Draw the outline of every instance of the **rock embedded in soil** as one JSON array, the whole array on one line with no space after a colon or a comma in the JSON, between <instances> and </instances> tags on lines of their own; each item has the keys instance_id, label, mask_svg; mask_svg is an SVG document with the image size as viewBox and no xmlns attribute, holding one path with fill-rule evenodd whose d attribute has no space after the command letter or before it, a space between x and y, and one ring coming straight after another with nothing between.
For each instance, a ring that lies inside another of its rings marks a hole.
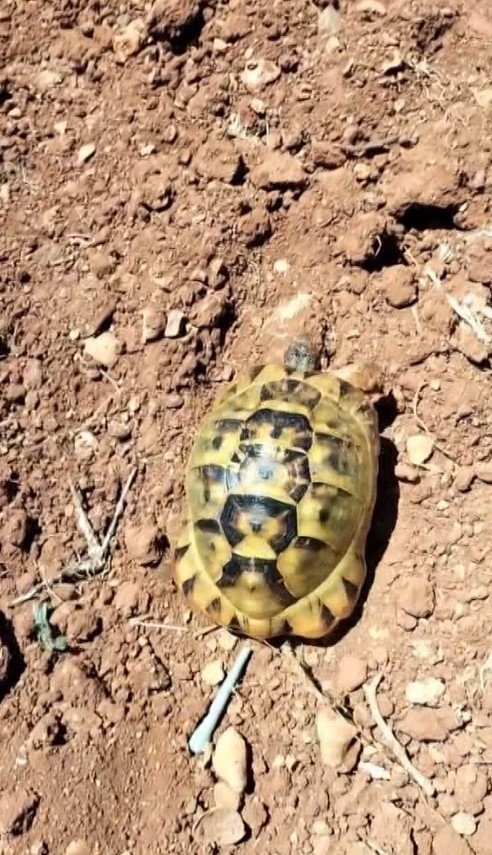
<instances>
[{"instance_id":1,"label":"rock embedded in soil","mask_svg":"<svg viewBox=\"0 0 492 855\"><path fill-rule=\"evenodd\" d=\"M131 57L137 54L143 45L147 34L147 27L145 22L140 18L136 18L128 23L123 30L114 34L112 45L115 56L117 62L123 64Z\"/></svg>"},{"instance_id":2,"label":"rock embedded in soil","mask_svg":"<svg viewBox=\"0 0 492 855\"><path fill-rule=\"evenodd\" d=\"M246 833L246 828L240 814L236 811L225 808L216 808L205 813L196 825L196 837L205 843L212 844L214 843L220 846L231 846L242 841Z\"/></svg>"},{"instance_id":3,"label":"rock embedded in soil","mask_svg":"<svg viewBox=\"0 0 492 855\"><path fill-rule=\"evenodd\" d=\"M360 658L349 654L342 657L339 663L336 681L339 692L352 692L359 688L367 680L367 663Z\"/></svg>"},{"instance_id":4,"label":"rock embedded in soil","mask_svg":"<svg viewBox=\"0 0 492 855\"><path fill-rule=\"evenodd\" d=\"M125 531L125 543L127 551L130 557L139 564L143 566L150 565L158 563L162 556L163 550L163 539L162 534L156 524L151 522L146 522L139 525L135 525L127 524Z\"/></svg>"},{"instance_id":5,"label":"rock embedded in soil","mask_svg":"<svg viewBox=\"0 0 492 855\"><path fill-rule=\"evenodd\" d=\"M247 782L247 746L244 739L232 725L221 733L218 738L212 759L212 767L218 778L222 781L235 793L242 794L246 788Z\"/></svg>"},{"instance_id":6,"label":"rock embedded in soil","mask_svg":"<svg viewBox=\"0 0 492 855\"><path fill-rule=\"evenodd\" d=\"M123 581L118 587L114 597L113 604L116 609L125 613L130 614L138 608L141 586L136 583L129 581Z\"/></svg>"},{"instance_id":7,"label":"rock embedded in soil","mask_svg":"<svg viewBox=\"0 0 492 855\"><path fill-rule=\"evenodd\" d=\"M411 154L412 162L408 171L400 171L389 177L383 185L383 190L389 212L399 219L403 218L408 210L415 207L453 209L464 200L464 191L460 186L460 170L457 164L444 164L442 160L433 164L421 163L419 167L414 161L419 152L415 149Z\"/></svg>"},{"instance_id":8,"label":"rock embedded in soil","mask_svg":"<svg viewBox=\"0 0 492 855\"><path fill-rule=\"evenodd\" d=\"M415 466L419 466L426 462L432 455L434 446L434 441L432 437L427 434L413 434L407 438L406 447L408 458L411 465Z\"/></svg>"},{"instance_id":9,"label":"rock embedded in soil","mask_svg":"<svg viewBox=\"0 0 492 855\"><path fill-rule=\"evenodd\" d=\"M472 764L466 764L459 767L456 771L454 788L458 804L462 811L469 812L475 812L477 805L481 805L487 794L488 788L488 783L487 776L483 770Z\"/></svg>"},{"instance_id":10,"label":"rock embedded in soil","mask_svg":"<svg viewBox=\"0 0 492 855\"><path fill-rule=\"evenodd\" d=\"M472 850L465 840L449 825L445 825L434 835L433 844L432 855L472 855Z\"/></svg>"},{"instance_id":11,"label":"rock embedded in soil","mask_svg":"<svg viewBox=\"0 0 492 855\"><path fill-rule=\"evenodd\" d=\"M460 322L452 338L452 345L467 358L474 365L480 366L487 362L492 351L491 346L480 340L468 324Z\"/></svg>"},{"instance_id":12,"label":"rock embedded in soil","mask_svg":"<svg viewBox=\"0 0 492 855\"><path fill-rule=\"evenodd\" d=\"M412 269L403 265L395 265L390 267L384 268L380 276L380 284L385 298L390 305L395 308L403 308L409 306L414 303L417 297L417 292Z\"/></svg>"},{"instance_id":13,"label":"rock embedded in soil","mask_svg":"<svg viewBox=\"0 0 492 855\"><path fill-rule=\"evenodd\" d=\"M316 729L323 763L333 769L340 769L346 758L351 746L355 743L357 728L341 716L327 708L323 708L318 711L316 718Z\"/></svg>"},{"instance_id":14,"label":"rock embedded in soil","mask_svg":"<svg viewBox=\"0 0 492 855\"><path fill-rule=\"evenodd\" d=\"M292 155L276 151L266 150L262 160L251 168L249 179L256 188L267 190L292 188L301 190L307 182L307 177L301 163Z\"/></svg>"},{"instance_id":15,"label":"rock embedded in soil","mask_svg":"<svg viewBox=\"0 0 492 855\"><path fill-rule=\"evenodd\" d=\"M227 302L227 295L221 291L220 296L214 292L206 294L206 295L194 305L190 315L190 319L193 325L200 329L212 329L218 326Z\"/></svg>"},{"instance_id":16,"label":"rock embedded in soil","mask_svg":"<svg viewBox=\"0 0 492 855\"><path fill-rule=\"evenodd\" d=\"M434 587L429 579L423 575L409 580L401 592L398 598L398 604L409 616L416 618L426 618L431 616L435 607L435 598Z\"/></svg>"},{"instance_id":17,"label":"rock embedded in soil","mask_svg":"<svg viewBox=\"0 0 492 855\"><path fill-rule=\"evenodd\" d=\"M256 832L266 825L268 818L268 812L265 805L257 796L253 796L246 803L242 811L242 815L243 819L249 828Z\"/></svg>"},{"instance_id":18,"label":"rock embedded in soil","mask_svg":"<svg viewBox=\"0 0 492 855\"><path fill-rule=\"evenodd\" d=\"M476 477L483 482L488 484L492 484L492 462L478 461L475 465L474 469Z\"/></svg>"},{"instance_id":19,"label":"rock embedded in soil","mask_svg":"<svg viewBox=\"0 0 492 855\"><path fill-rule=\"evenodd\" d=\"M276 64L269 60L261 58L257 60L253 59L249 61L240 76L241 81L249 92L255 94L261 91L267 86L278 80L281 74L281 70Z\"/></svg>"},{"instance_id":20,"label":"rock embedded in soil","mask_svg":"<svg viewBox=\"0 0 492 855\"><path fill-rule=\"evenodd\" d=\"M175 190L174 185L170 177L166 173L162 172L154 175L150 175L143 183L140 189L140 199L143 207L152 212L161 213L167 210L173 203L175 196Z\"/></svg>"},{"instance_id":21,"label":"rock embedded in soil","mask_svg":"<svg viewBox=\"0 0 492 855\"><path fill-rule=\"evenodd\" d=\"M240 218L238 224L238 228L242 237L246 247L251 248L260 246L270 238L272 234L272 223L267 211L261 208L257 208Z\"/></svg>"},{"instance_id":22,"label":"rock embedded in soil","mask_svg":"<svg viewBox=\"0 0 492 855\"><path fill-rule=\"evenodd\" d=\"M65 851L65 855L93 855L92 849L85 840L79 838L71 841L68 845Z\"/></svg>"},{"instance_id":23,"label":"rock embedded in soil","mask_svg":"<svg viewBox=\"0 0 492 855\"><path fill-rule=\"evenodd\" d=\"M86 143L79 148L77 156L77 162L80 166L93 157L96 151L96 147L94 143Z\"/></svg>"},{"instance_id":24,"label":"rock embedded in soil","mask_svg":"<svg viewBox=\"0 0 492 855\"><path fill-rule=\"evenodd\" d=\"M146 19L146 23L148 34L159 40L174 42L178 38L198 21L202 7L198 0L155 0L151 7Z\"/></svg>"},{"instance_id":25,"label":"rock embedded in soil","mask_svg":"<svg viewBox=\"0 0 492 855\"><path fill-rule=\"evenodd\" d=\"M3 544L8 544L17 547L21 549L26 541L28 530L29 521L27 513L22 509L12 509L8 514L6 522L2 527L1 532L1 537Z\"/></svg>"},{"instance_id":26,"label":"rock embedded in soil","mask_svg":"<svg viewBox=\"0 0 492 855\"><path fill-rule=\"evenodd\" d=\"M114 334L108 331L102 333L96 337L87 338L84 344L84 350L85 354L93 359L107 368L111 368L116 364L119 354L119 344Z\"/></svg>"},{"instance_id":27,"label":"rock embedded in soil","mask_svg":"<svg viewBox=\"0 0 492 855\"><path fill-rule=\"evenodd\" d=\"M143 343L152 342L157 340L164 334L166 327L166 319L163 312L157 308L150 306L144 308L142 314L142 339Z\"/></svg>"},{"instance_id":28,"label":"rock embedded in soil","mask_svg":"<svg viewBox=\"0 0 492 855\"><path fill-rule=\"evenodd\" d=\"M177 338L182 335L185 326L186 318L182 311L175 309L171 309L168 314L164 334L165 338Z\"/></svg>"},{"instance_id":29,"label":"rock embedded in soil","mask_svg":"<svg viewBox=\"0 0 492 855\"><path fill-rule=\"evenodd\" d=\"M426 679L410 682L406 688L406 696L410 703L419 705L430 706L436 706L441 698L445 691L445 685L443 681L432 677Z\"/></svg>"},{"instance_id":30,"label":"rock embedded in soil","mask_svg":"<svg viewBox=\"0 0 492 855\"><path fill-rule=\"evenodd\" d=\"M193 158L193 166L198 174L210 180L218 180L233 185L240 179L244 171L244 164L241 155L236 149L233 143L227 140L209 141L199 147Z\"/></svg>"},{"instance_id":31,"label":"rock embedded in soil","mask_svg":"<svg viewBox=\"0 0 492 855\"><path fill-rule=\"evenodd\" d=\"M214 801L215 807L220 808L237 811L239 808L241 800L241 795L232 791L224 782L220 781L214 785Z\"/></svg>"},{"instance_id":32,"label":"rock embedded in soil","mask_svg":"<svg viewBox=\"0 0 492 855\"><path fill-rule=\"evenodd\" d=\"M398 722L398 727L401 732L406 734L419 742L440 741L444 741L448 736L450 731L456 728L456 724L452 719L453 713L445 709L436 711L437 710L426 708L408 709L403 716Z\"/></svg>"},{"instance_id":33,"label":"rock embedded in soil","mask_svg":"<svg viewBox=\"0 0 492 855\"><path fill-rule=\"evenodd\" d=\"M4 791L0 798L0 837L12 835L16 836L25 833L31 827L39 802L39 797L31 791L23 787L17 787L13 789Z\"/></svg>"}]
</instances>

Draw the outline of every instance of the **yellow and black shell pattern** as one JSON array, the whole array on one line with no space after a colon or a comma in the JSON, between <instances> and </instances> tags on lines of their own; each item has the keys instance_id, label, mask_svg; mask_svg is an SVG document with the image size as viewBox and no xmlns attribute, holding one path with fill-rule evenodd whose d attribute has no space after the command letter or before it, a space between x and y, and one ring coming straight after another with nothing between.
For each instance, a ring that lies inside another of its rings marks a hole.
<instances>
[{"instance_id":1,"label":"yellow and black shell pattern","mask_svg":"<svg viewBox=\"0 0 492 855\"><path fill-rule=\"evenodd\" d=\"M375 503L379 445L376 411L363 392L330 373L296 371L281 365L266 365L252 370L227 387L201 425L188 461L186 489L188 519L176 546L175 578L190 604L207 615L212 622L240 630L250 637L269 638L285 634L314 639L326 635L354 610L366 573L365 546Z\"/></svg>"}]
</instances>

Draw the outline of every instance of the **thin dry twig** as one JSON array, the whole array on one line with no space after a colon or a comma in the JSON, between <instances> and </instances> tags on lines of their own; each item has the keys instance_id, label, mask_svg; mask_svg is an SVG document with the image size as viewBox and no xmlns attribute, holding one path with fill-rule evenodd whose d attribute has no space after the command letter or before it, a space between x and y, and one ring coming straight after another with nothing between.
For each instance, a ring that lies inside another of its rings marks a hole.
<instances>
[{"instance_id":1,"label":"thin dry twig","mask_svg":"<svg viewBox=\"0 0 492 855\"><path fill-rule=\"evenodd\" d=\"M455 458L439 443L435 442L434 435L429 428L426 423L419 414L418 407L421 393L423 388L427 385L427 381L423 380L419 385L415 393L412 404L412 410L415 422L424 432L434 440L434 448L445 456L454 463L456 463ZM428 467L421 463L422 468L428 469Z\"/></svg>"},{"instance_id":2,"label":"thin dry twig","mask_svg":"<svg viewBox=\"0 0 492 855\"><path fill-rule=\"evenodd\" d=\"M480 685L482 693L485 691L485 684L486 682L485 677L486 673L492 671L492 652L489 652L485 660L482 664L479 669L479 673Z\"/></svg>"},{"instance_id":3,"label":"thin dry twig","mask_svg":"<svg viewBox=\"0 0 492 855\"><path fill-rule=\"evenodd\" d=\"M222 628L220 625L213 625L194 631L189 627L179 625L169 624L165 622L150 620L144 615L140 615L129 619L128 623L132 626L139 626L144 628L174 631L180 633L190 633L194 638L199 639L207 635L217 631Z\"/></svg>"},{"instance_id":4,"label":"thin dry twig","mask_svg":"<svg viewBox=\"0 0 492 855\"><path fill-rule=\"evenodd\" d=\"M391 750L395 758L414 781L422 790L426 796L431 797L435 792L435 788L431 780L421 773L412 763L409 759L404 749L397 740L390 727L384 720L380 712L377 700L377 689L382 678L382 674L378 674L369 682L364 685L364 692L373 717L382 735L384 744Z\"/></svg>"},{"instance_id":5,"label":"thin dry twig","mask_svg":"<svg viewBox=\"0 0 492 855\"><path fill-rule=\"evenodd\" d=\"M182 633L189 633L190 631L188 627L170 624L164 622L148 620L140 617L133 617L128 620L129 626L134 626L151 629L167 630Z\"/></svg>"},{"instance_id":6,"label":"thin dry twig","mask_svg":"<svg viewBox=\"0 0 492 855\"><path fill-rule=\"evenodd\" d=\"M286 641L281 647L280 651L275 650L271 645L267 645L276 652L280 652L281 655L287 656L297 672L297 673L301 675L309 690L317 699L324 702L328 701L331 705L335 706L336 704L334 698L328 697L319 689L303 662L300 661L290 643Z\"/></svg>"},{"instance_id":7,"label":"thin dry twig","mask_svg":"<svg viewBox=\"0 0 492 855\"><path fill-rule=\"evenodd\" d=\"M70 484L75 507L77 525L87 544L87 557L79 559L60 571L50 582L51 586L64 582L73 582L99 575L105 570L110 554L111 541L114 535L119 520L123 512L126 497L137 473L137 467L133 468L123 488L107 531L101 544L88 519L77 490ZM48 583L44 580L12 601L11 606L19 605L34 598L48 587Z\"/></svg>"},{"instance_id":8,"label":"thin dry twig","mask_svg":"<svg viewBox=\"0 0 492 855\"><path fill-rule=\"evenodd\" d=\"M463 302L460 303L456 298L446 292L439 277L431 268L426 267L423 272L445 297L448 303L453 310L472 330L479 341L488 344L492 342L492 338L487 332L475 312ZM489 316L486 311L483 316Z\"/></svg>"}]
</instances>

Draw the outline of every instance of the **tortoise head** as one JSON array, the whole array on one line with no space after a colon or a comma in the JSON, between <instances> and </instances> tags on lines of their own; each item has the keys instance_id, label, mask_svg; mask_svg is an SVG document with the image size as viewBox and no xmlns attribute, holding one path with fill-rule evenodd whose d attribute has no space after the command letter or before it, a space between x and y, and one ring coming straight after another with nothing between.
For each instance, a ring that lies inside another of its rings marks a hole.
<instances>
[{"instance_id":1,"label":"tortoise head","mask_svg":"<svg viewBox=\"0 0 492 855\"><path fill-rule=\"evenodd\" d=\"M308 337L303 335L291 342L284 354L284 363L286 368L295 371L307 373L315 370L317 363L317 355Z\"/></svg>"}]
</instances>

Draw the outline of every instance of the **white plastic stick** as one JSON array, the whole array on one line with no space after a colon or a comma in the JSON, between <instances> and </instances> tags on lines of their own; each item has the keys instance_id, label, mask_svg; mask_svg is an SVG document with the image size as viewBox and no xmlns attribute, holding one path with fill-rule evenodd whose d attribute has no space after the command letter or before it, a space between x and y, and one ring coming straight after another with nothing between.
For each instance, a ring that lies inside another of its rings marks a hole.
<instances>
[{"instance_id":1,"label":"white plastic stick","mask_svg":"<svg viewBox=\"0 0 492 855\"><path fill-rule=\"evenodd\" d=\"M206 715L191 736L188 742L189 750L194 754L203 753L206 747L211 741L219 721L231 697L236 684L247 662L253 651L253 647L244 647L239 652L212 702Z\"/></svg>"}]
</instances>

